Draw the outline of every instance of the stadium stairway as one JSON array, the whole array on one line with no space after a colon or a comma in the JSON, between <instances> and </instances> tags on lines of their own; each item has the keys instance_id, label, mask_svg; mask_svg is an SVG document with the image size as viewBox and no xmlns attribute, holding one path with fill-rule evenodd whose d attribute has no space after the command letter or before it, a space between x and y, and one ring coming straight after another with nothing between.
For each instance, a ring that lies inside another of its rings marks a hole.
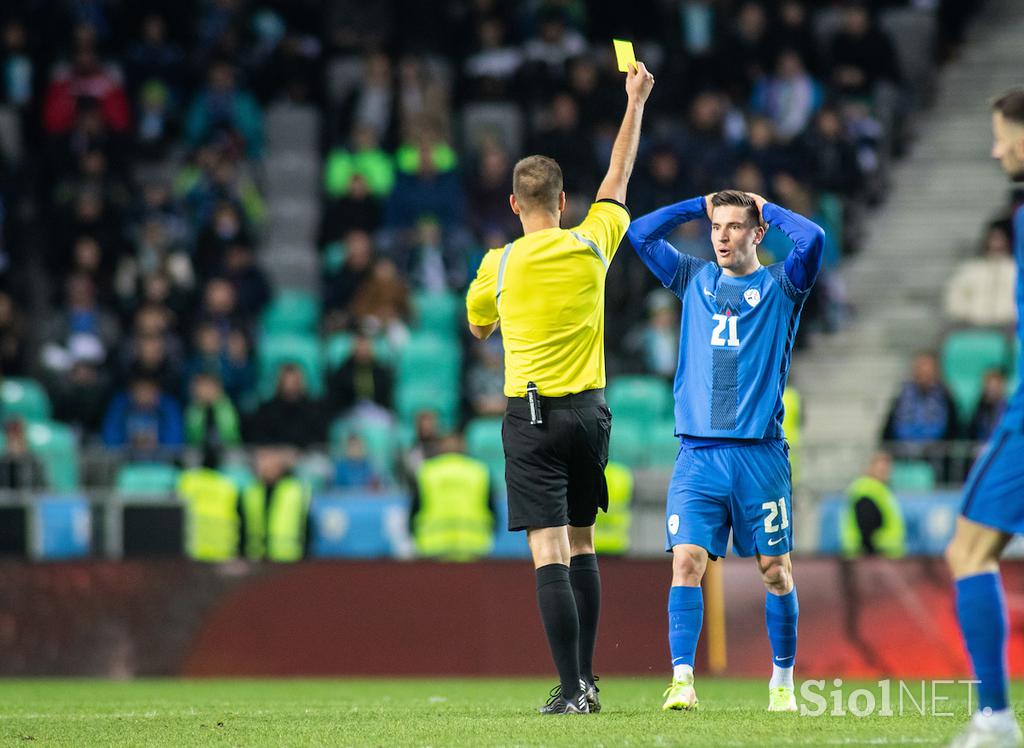
<instances>
[{"instance_id":1,"label":"stadium stairway","mask_svg":"<svg viewBox=\"0 0 1024 748\"><path fill-rule=\"evenodd\" d=\"M319 286L318 256L315 244L319 218L320 155L318 146L320 126L319 115L314 107L279 102L270 107L266 116L265 190L267 206L267 222L260 259L277 289L296 289L315 293Z\"/></svg>"},{"instance_id":2,"label":"stadium stairway","mask_svg":"<svg viewBox=\"0 0 1024 748\"><path fill-rule=\"evenodd\" d=\"M990 0L971 28L960 58L940 72L936 103L921 119L912 153L892 170L889 200L872 214L862 252L843 266L840 276L856 312L850 325L837 334L821 338L796 361L793 380L804 396L803 487L815 492L839 491L860 471L879 436L891 398L908 371L910 355L916 350L936 346L944 329L942 306L943 286L957 262L976 252L984 224L1004 205L1008 194L1006 178L989 156L991 145L989 99L1020 83L1020 52L1024 39L1024 17L1016 0Z\"/></svg>"}]
</instances>

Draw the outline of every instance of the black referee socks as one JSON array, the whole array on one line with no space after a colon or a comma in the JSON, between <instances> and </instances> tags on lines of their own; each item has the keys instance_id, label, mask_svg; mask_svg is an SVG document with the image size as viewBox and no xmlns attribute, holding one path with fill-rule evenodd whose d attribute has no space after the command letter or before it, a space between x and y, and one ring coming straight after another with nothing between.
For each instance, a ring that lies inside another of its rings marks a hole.
<instances>
[{"instance_id":1,"label":"black referee socks","mask_svg":"<svg viewBox=\"0 0 1024 748\"><path fill-rule=\"evenodd\" d=\"M580 675L590 683L594 682L592 662L596 641L601 600L601 585L596 553L572 556L569 576L578 614L579 626L579 653Z\"/></svg>"},{"instance_id":2,"label":"black referee socks","mask_svg":"<svg viewBox=\"0 0 1024 748\"><path fill-rule=\"evenodd\" d=\"M580 676L579 655L580 626L568 566L555 563L536 568L537 593L539 608L554 662L558 670L563 698L570 699L580 691L579 680Z\"/></svg>"}]
</instances>

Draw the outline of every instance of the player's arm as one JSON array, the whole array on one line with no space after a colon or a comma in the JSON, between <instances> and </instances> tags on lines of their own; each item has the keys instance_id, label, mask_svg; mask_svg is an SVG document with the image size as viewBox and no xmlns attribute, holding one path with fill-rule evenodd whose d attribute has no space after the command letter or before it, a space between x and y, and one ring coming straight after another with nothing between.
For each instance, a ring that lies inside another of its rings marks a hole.
<instances>
[{"instance_id":1,"label":"player's arm","mask_svg":"<svg viewBox=\"0 0 1024 748\"><path fill-rule=\"evenodd\" d=\"M469 327L470 331L477 339L484 340L488 339L498 327L498 323L497 321L488 325L481 326L470 323Z\"/></svg>"},{"instance_id":2,"label":"player's arm","mask_svg":"<svg viewBox=\"0 0 1024 748\"><path fill-rule=\"evenodd\" d=\"M618 133L613 145L608 171L600 185L596 196L596 200L611 200L625 205L627 185L635 164L645 103L654 84L654 77L647 70L642 62L637 62L635 67L630 69L626 76L627 107Z\"/></svg>"},{"instance_id":3,"label":"player's arm","mask_svg":"<svg viewBox=\"0 0 1024 748\"><path fill-rule=\"evenodd\" d=\"M632 221L627 231L627 237L641 259L665 287L671 287L685 256L663 238L680 225L706 215L707 200L704 196L700 196L661 208Z\"/></svg>"},{"instance_id":4,"label":"player's arm","mask_svg":"<svg viewBox=\"0 0 1024 748\"><path fill-rule=\"evenodd\" d=\"M786 259L784 264L786 275L799 291L807 291L812 287L820 271L825 242L825 231L812 221L796 213L769 202L759 195L748 193L754 198L765 222L780 229L793 243L794 247Z\"/></svg>"},{"instance_id":5,"label":"player's arm","mask_svg":"<svg viewBox=\"0 0 1024 748\"><path fill-rule=\"evenodd\" d=\"M466 303L469 331L477 338L483 340L488 338L498 326L499 320L497 305L497 274L502 250L492 250L485 255L476 275L467 292Z\"/></svg>"}]
</instances>

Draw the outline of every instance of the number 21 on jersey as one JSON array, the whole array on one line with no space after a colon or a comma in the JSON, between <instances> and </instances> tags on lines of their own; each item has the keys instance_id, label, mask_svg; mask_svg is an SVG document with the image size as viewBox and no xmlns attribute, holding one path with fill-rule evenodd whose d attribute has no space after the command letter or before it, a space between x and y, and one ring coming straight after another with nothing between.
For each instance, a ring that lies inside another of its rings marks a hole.
<instances>
[{"instance_id":1,"label":"number 21 on jersey","mask_svg":"<svg viewBox=\"0 0 1024 748\"><path fill-rule=\"evenodd\" d=\"M717 323L711 334L711 346L724 346L737 347L741 344L738 335L738 315L713 314L712 319ZM723 337L726 333L728 337Z\"/></svg>"}]
</instances>

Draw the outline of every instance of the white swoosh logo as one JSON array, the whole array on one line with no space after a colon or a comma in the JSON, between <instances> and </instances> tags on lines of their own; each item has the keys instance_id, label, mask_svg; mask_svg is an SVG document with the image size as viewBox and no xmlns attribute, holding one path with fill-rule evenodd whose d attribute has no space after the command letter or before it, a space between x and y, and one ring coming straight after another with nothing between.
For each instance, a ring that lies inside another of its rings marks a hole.
<instances>
[{"instance_id":1,"label":"white swoosh logo","mask_svg":"<svg viewBox=\"0 0 1024 748\"><path fill-rule=\"evenodd\" d=\"M785 538L778 538L774 540L769 540L768 543L769 546L773 546L781 542Z\"/></svg>"},{"instance_id":2,"label":"white swoosh logo","mask_svg":"<svg viewBox=\"0 0 1024 748\"><path fill-rule=\"evenodd\" d=\"M707 289L705 287L703 290L704 294L712 298L716 298L714 294Z\"/></svg>"}]
</instances>

